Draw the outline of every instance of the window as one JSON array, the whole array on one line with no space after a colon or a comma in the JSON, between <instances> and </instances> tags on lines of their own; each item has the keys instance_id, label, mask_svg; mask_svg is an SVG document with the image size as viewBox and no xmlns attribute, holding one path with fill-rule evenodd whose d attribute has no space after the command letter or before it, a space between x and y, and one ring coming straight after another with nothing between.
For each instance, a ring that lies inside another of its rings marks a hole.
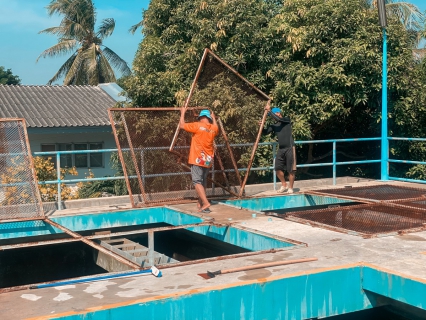
<instances>
[{"instance_id":1,"label":"window","mask_svg":"<svg viewBox=\"0 0 426 320\"><path fill-rule=\"evenodd\" d=\"M61 168L67 167L86 168L96 168L103 167L103 153L84 153L80 154L62 154L60 157L60 164ZM86 150L99 150L103 148L103 143L60 143L56 144L41 144L41 152L56 151ZM56 164L56 160L52 157L52 161Z\"/></svg>"}]
</instances>

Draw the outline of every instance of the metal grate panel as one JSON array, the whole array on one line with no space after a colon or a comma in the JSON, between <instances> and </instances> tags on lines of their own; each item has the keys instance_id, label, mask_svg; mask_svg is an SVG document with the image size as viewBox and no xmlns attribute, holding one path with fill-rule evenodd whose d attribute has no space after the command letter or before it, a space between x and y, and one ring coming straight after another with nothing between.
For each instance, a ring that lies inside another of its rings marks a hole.
<instances>
[{"instance_id":1,"label":"metal grate panel","mask_svg":"<svg viewBox=\"0 0 426 320\"><path fill-rule=\"evenodd\" d=\"M316 190L315 193L319 193L353 198L370 200L393 201L397 200L417 198L422 197L426 197L426 189L406 187L390 185L377 185L373 186L351 187L340 188L338 189L332 189Z\"/></svg>"},{"instance_id":2,"label":"metal grate panel","mask_svg":"<svg viewBox=\"0 0 426 320\"><path fill-rule=\"evenodd\" d=\"M247 168L240 178L239 174L232 178L241 179L241 188L238 195L242 196L249 173L255 158L255 154L260 138L261 132L266 116L265 106L270 103L270 98L212 52L206 48L183 108L201 106L205 106L214 112L221 120L219 124L227 134L217 138L216 144L221 145L228 143L233 146L232 151L222 150L223 167L239 168ZM181 137L186 134L178 127L171 145L171 150L178 152L181 145ZM235 146L249 143L249 146ZM263 124L259 125L260 119Z\"/></svg>"},{"instance_id":3,"label":"metal grate panel","mask_svg":"<svg viewBox=\"0 0 426 320\"><path fill-rule=\"evenodd\" d=\"M413 208L390 204L363 204L354 206L340 207L336 206L325 209L313 210L298 212L288 212L285 219L318 226L346 233L356 233L366 237L371 237L383 234L402 232L424 229L426 226L426 210L420 210Z\"/></svg>"},{"instance_id":4,"label":"metal grate panel","mask_svg":"<svg viewBox=\"0 0 426 320\"><path fill-rule=\"evenodd\" d=\"M109 109L109 113L129 193L134 207L152 205L163 203L174 203L197 199L197 195L191 181L190 168L187 163L191 137L190 133L182 132L179 138L179 145L173 150L168 150L180 116L180 108L129 108ZM226 134L221 127L214 159L214 165L208 177L209 181L206 192L209 197L237 196L241 187L241 180L238 169L233 161L233 151L225 138ZM186 122L196 121L197 114L192 107L186 113Z\"/></svg>"},{"instance_id":5,"label":"metal grate panel","mask_svg":"<svg viewBox=\"0 0 426 320\"><path fill-rule=\"evenodd\" d=\"M414 207L414 208L426 210L426 199L425 197L421 197L421 198L414 199L408 200L410 201L404 200L395 201L394 203L397 204L409 207Z\"/></svg>"},{"instance_id":6,"label":"metal grate panel","mask_svg":"<svg viewBox=\"0 0 426 320\"><path fill-rule=\"evenodd\" d=\"M26 220L39 218L44 216L34 168L30 150L26 127L25 120L21 119L4 119L0 121L0 217L0 221L21 220Z\"/></svg>"}]
</instances>

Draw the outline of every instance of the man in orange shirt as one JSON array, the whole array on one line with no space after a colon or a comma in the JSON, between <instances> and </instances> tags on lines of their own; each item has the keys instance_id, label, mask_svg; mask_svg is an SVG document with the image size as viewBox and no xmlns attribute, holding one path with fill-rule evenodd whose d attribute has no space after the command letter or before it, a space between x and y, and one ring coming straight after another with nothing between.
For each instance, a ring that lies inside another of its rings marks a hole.
<instances>
[{"instance_id":1,"label":"man in orange shirt","mask_svg":"<svg viewBox=\"0 0 426 320\"><path fill-rule=\"evenodd\" d=\"M209 202L206 195L207 177L209 170L213 163L214 159L214 139L218 133L219 129L214 114L207 110L202 110L198 117L198 122L186 123L184 117L185 113L185 109L181 107L181 113L179 127L184 130L193 134L191 142L189 157L188 162L191 166L191 174L193 183L199 199L198 202L198 211L204 213L209 213L211 212L209 208L211 204Z\"/></svg>"}]
</instances>

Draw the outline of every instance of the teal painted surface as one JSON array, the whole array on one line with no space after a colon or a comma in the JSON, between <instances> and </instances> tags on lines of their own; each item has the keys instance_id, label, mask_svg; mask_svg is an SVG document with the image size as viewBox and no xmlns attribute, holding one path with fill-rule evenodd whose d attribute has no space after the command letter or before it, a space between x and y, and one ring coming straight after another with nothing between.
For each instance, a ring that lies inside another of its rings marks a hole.
<instances>
[{"instance_id":1,"label":"teal painted surface","mask_svg":"<svg viewBox=\"0 0 426 320\"><path fill-rule=\"evenodd\" d=\"M179 212L168 208L163 208L163 212L164 216L163 218L163 222L176 226L187 224L202 223L203 219L198 217L182 213Z\"/></svg>"},{"instance_id":2,"label":"teal painted surface","mask_svg":"<svg viewBox=\"0 0 426 320\"><path fill-rule=\"evenodd\" d=\"M406 278L379 270L364 266L362 267L363 283L363 289L413 306L426 310L426 284L421 282Z\"/></svg>"},{"instance_id":3,"label":"teal painted surface","mask_svg":"<svg viewBox=\"0 0 426 320\"><path fill-rule=\"evenodd\" d=\"M257 251L281 248L290 247L294 246L294 244L281 240L277 239L253 232L248 231L233 227L202 226L200 227L195 227L187 228L187 230L199 233L212 238L244 248L253 251Z\"/></svg>"},{"instance_id":4,"label":"teal painted surface","mask_svg":"<svg viewBox=\"0 0 426 320\"><path fill-rule=\"evenodd\" d=\"M317 196L313 195L295 194L293 195L277 196L273 197L253 198L249 199L235 200L223 201L224 203L243 208L251 210L259 211L290 208L306 207L318 205L336 204L343 203L351 202L350 200L340 199L329 197Z\"/></svg>"},{"instance_id":5,"label":"teal painted surface","mask_svg":"<svg viewBox=\"0 0 426 320\"><path fill-rule=\"evenodd\" d=\"M292 319L296 320L330 316L367 309L373 307L361 289L361 273L359 267L345 269L314 274L304 275L261 283L252 283L229 288L214 289L206 292L186 294L181 296L125 306L112 309L102 310L56 319L83 319L87 320L126 319L132 319L142 316L147 319Z\"/></svg>"},{"instance_id":6,"label":"teal painted surface","mask_svg":"<svg viewBox=\"0 0 426 320\"><path fill-rule=\"evenodd\" d=\"M63 233L62 231L42 221L26 221L23 222L0 223L0 239L6 239L23 237L30 236L36 236L50 234Z\"/></svg>"},{"instance_id":7,"label":"teal painted surface","mask_svg":"<svg viewBox=\"0 0 426 320\"><path fill-rule=\"evenodd\" d=\"M50 219L71 230L76 232L84 230L90 230L104 228L138 225L142 225L152 223L159 223L164 222L176 226L185 224L198 223L203 221L201 218L189 215L165 208L161 207L112 212L73 216L53 217ZM28 222L22 222L4 223L0 224L0 239L9 239L22 237L46 235L64 232L51 226L41 221L30 221Z\"/></svg>"}]
</instances>

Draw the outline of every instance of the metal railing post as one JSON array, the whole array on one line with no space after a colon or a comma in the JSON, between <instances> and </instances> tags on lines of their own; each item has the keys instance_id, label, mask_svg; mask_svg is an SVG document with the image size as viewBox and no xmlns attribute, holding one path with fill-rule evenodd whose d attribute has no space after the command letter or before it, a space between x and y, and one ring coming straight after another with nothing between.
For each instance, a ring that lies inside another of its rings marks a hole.
<instances>
[{"instance_id":1,"label":"metal railing post","mask_svg":"<svg viewBox=\"0 0 426 320\"><path fill-rule=\"evenodd\" d=\"M154 264L154 231L150 230L148 232L148 261L150 266L153 266Z\"/></svg>"},{"instance_id":2,"label":"metal railing post","mask_svg":"<svg viewBox=\"0 0 426 320\"><path fill-rule=\"evenodd\" d=\"M381 180L385 181L389 181L389 176L388 169L389 163L388 136L387 138L388 132L387 105L387 38L386 29L384 26L383 31L383 54L382 79L382 115L381 138Z\"/></svg>"},{"instance_id":3,"label":"metal railing post","mask_svg":"<svg viewBox=\"0 0 426 320\"><path fill-rule=\"evenodd\" d=\"M60 157L60 153L59 151L56 155L57 176L57 192L58 190L57 197L57 202L58 210L62 210L62 206L61 191L61 176Z\"/></svg>"},{"instance_id":4,"label":"metal railing post","mask_svg":"<svg viewBox=\"0 0 426 320\"><path fill-rule=\"evenodd\" d=\"M336 159L336 141L333 141L333 185L336 185L336 162L337 164Z\"/></svg>"},{"instance_id":5,"label":"metal railing post","mask_svg":"<svg viewBox=\"0 0 426 320\"><path fill-rule=\"evenodd\" d=\"M274 191L276 191L276 176L275 165L276 149L276 145L274 142L273 147L273 177Z\"/></svg>"}]
</instances>

